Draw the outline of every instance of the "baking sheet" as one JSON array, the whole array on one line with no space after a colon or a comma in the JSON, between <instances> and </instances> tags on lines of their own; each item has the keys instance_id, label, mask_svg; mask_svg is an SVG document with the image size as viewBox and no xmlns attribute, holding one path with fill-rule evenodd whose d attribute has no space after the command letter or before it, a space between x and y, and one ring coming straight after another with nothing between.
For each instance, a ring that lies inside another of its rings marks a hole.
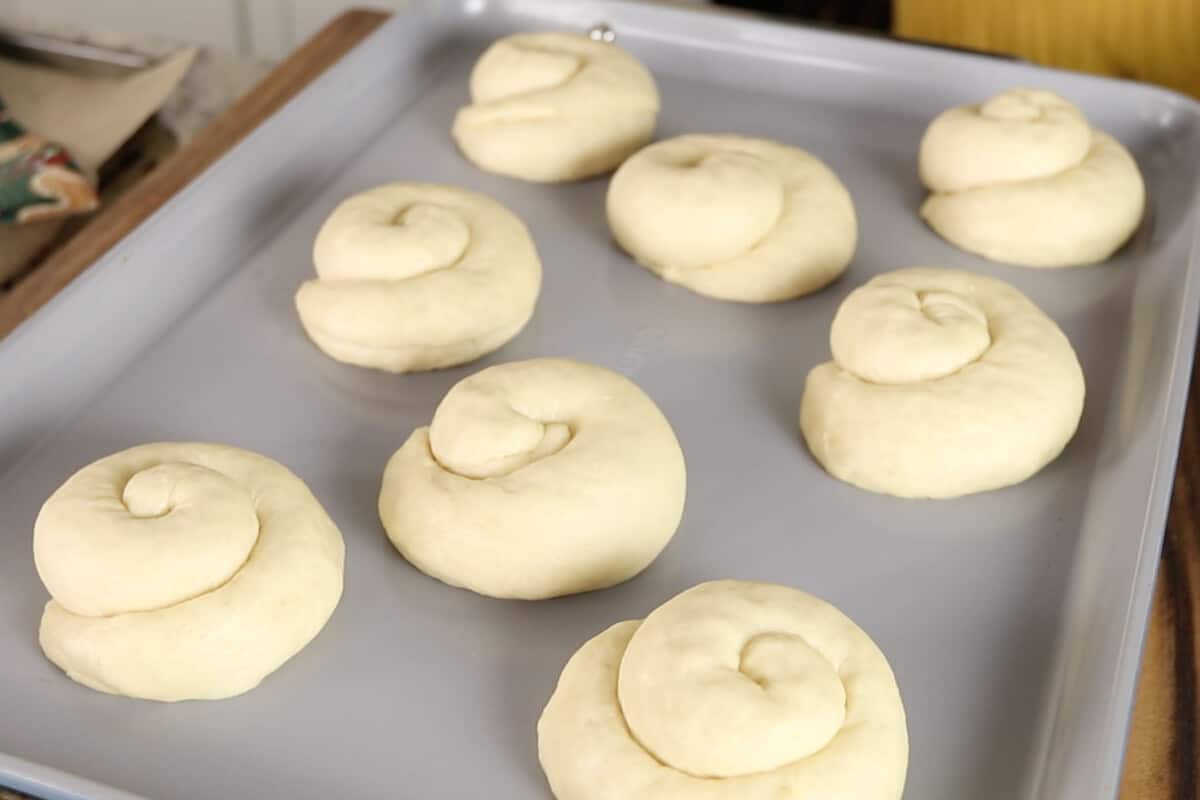
<instances>
[{"instance_id":1,"label":"baking sheet","mask_svg":"<svg viewBox=\"0 0 1200 800\"><path fill-rule=\"evenodd\" d=\"M724 15L611 2L434 2L389 22L0 345L0 754L0 781L55 797L123 797L95 783L150 797L549 797L536 760L534 724L566 659L586 639L616 620L640 617L683 588L714 577L758 578L798 586L833 601L870 633L892 661L908 711L912 751L907 798L1085 800L1114 796L1182 418L1197 317L1197 105L1174 94L1138 85ZM109 697L72 684L40 655L35 634L45 594L33 569L29 536L40 501L79 465L141 441L206 438L276 457L307 481L347 538L346 595L318 639L253 692L231 701L166 705ZM861 246L845 279L818 295L771 307L719 303L658 281L612 245L602 216L606 180L538 187L484 174L459 158L447 134L472 62L489 40L515 29L584 29L602 20L656 72L664 100L660 136L703 130L769 136L807 148L836 170L855 198ZM568 355L615 368L637 381L671 418L689 463L689 495L682 528L664 554L636 580L608 591L540 603L495 601L441 585L410 567L388 544L374 511L383 464L453 383L486 364L540 355ZM873 274L913 263L969 268L1013 282L1056 319L1076 345L1089 385L1081 430L1061 458L1025 485L952 501L904 501L865 493L826 477L799 440L794 417L807 369L828 357L827 330L840 299ZM493 195L529 224L545 265L544 289L532 324L503 350L469 367L398 377L338 365L305 339L291 305L294 288L311 273L310 243L324 217L345 195L394 179L452 182ZM1105 266L1048 273L990 264L944 244L917 219L916 148L925 125L941 109L1017 84L1060 90L1132 149L1146 175L1150 212L1131 244Z\"/></svg>"}]
</instances>

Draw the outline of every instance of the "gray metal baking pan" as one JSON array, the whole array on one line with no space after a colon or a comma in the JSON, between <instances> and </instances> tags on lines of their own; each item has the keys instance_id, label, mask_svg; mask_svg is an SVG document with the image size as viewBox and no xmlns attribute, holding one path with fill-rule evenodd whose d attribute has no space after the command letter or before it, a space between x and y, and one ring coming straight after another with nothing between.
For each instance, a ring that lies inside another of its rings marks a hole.
<instances>
[{"instance_id":1,"label":"gray metal baking pan","mask_svg":"<svg viewBox=\"0 0 1200 800\"><path fill-rule=\"evenodd\" d=\"M421 5L391 21L139 228L0 346L0 782L52 797L548 798L535 753L535 722L567 657L586 639L616 620L640 617L681 589L713 577L757 578L801 587L833 601L861 624L891 658L908 709L912 748L907 797L925 800L1093 800L1114 797L1182 420L1198 310L1197 196L1200 113L1192 101L1146 86L732 16L619 2L459 0ZM45 594L31 562L31 526L41 502L73 469L139 441L198 438L236 444L277 458L306 480L340 526L347 541L346 596L318 639L253 692L234 700L167 705L106 696L73 684L42 657L35 637ZM844 280L817 295L781 305L749 306L712 301L659 281L613 247L602 215L606 180L559 186L530 185L481 173L457 155L447 132L472 63L489 40L519 29L586 29L602 21L656 72L664 100L660 132L730 131L776 138L811 150L835 169L853 194L861 224L860 248ZM687 456L691 481L684 522L672 544L641 577L608 591L541 603L495 601L441 585L409 567L387 542L374 511L383 464L453 383L490 362L564 354L616 368L641 384L672 420ZM1063 456L1026 484L949 502L902 501L859 491L826 476L799 441L794 415L807 369L828 357L827 330L840 299L874 273L917 263L974 269L1015 283L1059 322L1077 347L1090 387L1080 431ZM500 352L468 368L394 377L336 364L307 342L291 307L294 288L311 273L310 246L320 222L343 196L394 179L450 182L488 193L514 209L531 227L545 264L544 292L530 327ZM946 245L919 222L915 152L924 126L939 111L1016 84L1059 90L1133 150L1147 178L1150 210L1134 240L1106 265L1037 272L987 263Z\"/></svg>"}]
</instances>

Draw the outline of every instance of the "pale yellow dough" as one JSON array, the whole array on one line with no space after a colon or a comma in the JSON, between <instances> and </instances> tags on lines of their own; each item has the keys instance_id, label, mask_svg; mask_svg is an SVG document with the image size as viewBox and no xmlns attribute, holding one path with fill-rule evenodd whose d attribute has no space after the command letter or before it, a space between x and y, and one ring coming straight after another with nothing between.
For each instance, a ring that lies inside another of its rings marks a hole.
<instances>
[{"instance_id":1,"label":"pale yellow dough","mask_svg":"<svg viewBox=\"0 0 1200 800\"><path fill-rule=\"evenodd\" d=\"M304 282L294 299L306 333L325 353L342 362L394 372L429 370L463 364L494 351L518 334L532 316L541 285L541 264L528 230L514 214L487 196L449 186L419 183L391 183L354 196L339 205L318 232L313 253L318 279Z\"/></svg>"},{"instance_id":2,"label":"pale yellow dough","mask_svg":"<svg viewBox=\"0 0 1200 800\"><path fill-rule=\"evenodd\" d=\"M163 443L139 446L101 459L76 473L46 501L35 523L34 552L37 570L53 599L45 606L39 639L46 656L75 680L96 690L139 698L166 701L227 698L251 689L310 642L327 622L341 597L344 547L340 532L301 480L276 462L251 452L215 444Z\"/></svg>"},{"instance_id":3,"label":"pale yellow dough","mask_svg":"<svg viewBox=\"0 0 1200 800\"><path fill-rule=\"evenodd\" d=\"M458 111L451 133L466 157L486 171L529 181L554 182L578 180L608 172L652 138L659 109L659 97L653 77L636 58L614 44L593 40L580 34L549 32L511 35L492 44L475 65L470 78L471 104Z\"/></svg>"},{"instance_id":4,"label":"pale yellow dough","mask_svg":"<svg viewBox=\"0 0 1200 800\"><path fill-rule=\"evenodd\" d=\"M783 798L834 800L899 800L907 773L908 741L904 708L890 665L869 636L833 606L801 591L771 584L726 580L701 584L673 598L642 621L620 622L589 641L569 660L538 724L539 758L557 800L776 800Z\"/></svg>"},{"instance_id":5,"label":"pale yellow dough","mask_svg":"<svg viewBox=\"0 0 1200 800\"><path fill-rule=\"evenodd\" d=\"M495 597L538 599L604 588L623 581L643 570L666 545L680 524L687 480L682 452L668 423L653 401L628 379L607 369L571 360L546 358L497 365L458 382L439 404L430 427L418 428L386 465L379 502L380 518L393 544L417 568L446 583Z\"/></svg>"},{"instance_id":6,"label":"pale yellow dough","mask_svg":"<svg viewBox=\"0 0 1200 800\"><path fill-rule=\"evenodd\" d=\"M651 144L626 161L614 175L607 196L607 217L615 240L640 263L666 280L712 298L746 302L782 301L816 291L841 275L855 252L857 232L855 212L849 194L830 168L803 150L767 140L728 135L687 135Z\"/></svg>"},{"instance_id":7,"label":"pale yellow dough","mask_svg":"<svg viewBox=\"0 0 1200 800\"><path fill-rule=\"evenodd\" d=\"M961 248L993 260L1032 267L1063 267L1096 263L1107 259L1135 232L1144 212L1144 185L1135 160L1117 140L1090 126L1080 109L1050 91L1012 88L980 105L953 108L938 116L927 129L920 148L920 177L931 193L921 208L921 216L944 238Z\"/></svg>"},{"instance_id":8,"label":"pale yellow dough","mask_svg":"<svg viewBox=\"0 0 1200 800\"><path fill-rule=\"evenodd\" d=\"M1029 478L1061 453L1076 431L1083 408L1085 389L1083 372L1068 339L1051 319L1013 287L996 279L957 270L910 268L880 275L850 294L839 308L831 328L832 359L809 372L800 409L799 426L812 453L831 475L864 489L904 497L946 498L1008 486Z\"/></svg>"}]
</instances>

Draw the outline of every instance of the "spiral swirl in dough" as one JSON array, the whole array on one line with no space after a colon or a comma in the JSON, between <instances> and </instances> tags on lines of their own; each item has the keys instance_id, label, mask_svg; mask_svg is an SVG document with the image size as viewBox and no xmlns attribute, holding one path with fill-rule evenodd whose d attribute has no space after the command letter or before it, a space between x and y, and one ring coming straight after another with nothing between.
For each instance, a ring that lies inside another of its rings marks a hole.
<instances>
[{"instance_id":1,"label":"spiral swirl in dough","mask_svg":"<svg viewBox=\"0 0 1200 800\"><path fill-rule=\"evenodd\" d=\"M583 179L610 171L652 138L659 109L659 95L652 75L635 57L613 44L570 33L546 32L511 35L492 44L474 67L470 79L471 104L458 111L451 132L465 156L486 171L529 181L559 182Z\"/></svg>"},{"instance_id":2,"label":"spiral swirl in dough","mask_svg":"<svg viewBox=\"0 0 1200 800\"><path fill-rule=\"evenodd\" d=\"M687 480L682 452L671 428L653 401L629 380L607 369L567 359L544 358L492 366L457 383L439 404L430 427L417 428L385 468L379 504L380 518L393 544L414 566L443 582L495 597L538 599L604 588L628 579L644 569L666 545L680 524Z\"/></svg>"},{"instance_id":3,"label":"spiral swirl in dough","mask_svg":"<svg viewBox=\"0 0 1200 800\"><path fill-rule=\"evenodd\" d=\"M899 800L907 771L908 743L904 710L894 676L883 654L865 633L832 605L798 590L773 584L725 580L701 584L673 598L642 621L620 622L586 643L568 662L538 724L539 758L557 800L775 800L786 797L832 800Z\"/></svg>"},{"instance_id":4,"label":"spiral swirl in dough","mask_svg":"<svg viewBox=\"0 0 1200 800\"><path fill-rule=\"evenodd\" d=\"M163 701L226 698L250 690L312 640L327 622L341 597L344 549L340 532L301 480L273 460L244 450L204 443L160 443L139 446L101 459L76 473L46 501L34 525L34 554L39 575L53 599L44 608L39 639L46 656L74 680L103 692Z\"/></svg>"},{"instance_id":5,"label":"spiral swirl in dough","mask_svg":"<svg viewBox=\"0 0 1200 800\"><path fill-rule=\"evenodd\" d=\"M831 328L832 361L816 366L808 375L798 422L811 452L831 475L864 489L904 497L947 498L1006 486L1025 480L1058 456L1077 430L1085 392L1083 372L1067 338L1051 319L1013 287L996 279L957 270L911 268L880 275L852 292L840 306Z\"/></svg>"},{"instance_id":6,"label":"spiral swirl in dough","mask_svg":"<svg viewBox=\"0 0 1200 800\"><path fill-rule=\"evenodd\" d=\"M338 206L319 231L313 253L318 279L304 282L294 299L306 333L324 352L339 361L394 372L430 370L466 363L494 351L516 336L531 318L541 286L541 264L528 230L514 214L490 198L455 187L420 183L393 183L353 196Z\"/></svg>"},{"instance_id":7,"label":"spiral swirl in dough","mask_svg":"<svg viewBox=\"0 0 1200 800\"><path fill-rule=\"evenodd\" d=\"M1012 88L980 105L953 108L938 116L928 127L920 147L920 176L931 193L919 213L934 230L958 247L996 261L1034 267L1062 267L1095 263L1107 259L1132 235L1143 215L1144 187L1136 162L1121 144L1107 134L1091 127L1080 109L1050 91Z\"/></svg>"},{"instance_id":8,"label":"spiral swirl in dough","mask_svg":"<svg viewBox=\"0 0 1200 800\"><path fill-rule=\"evenodd\" d=\"M835 174L823 163L803 150L766 140L729 135L686 135L649 145L625 162L613 177L607 196L607 216L614 238L637 261L666 280L713 298L745 302L783 301L818 290L842 275L856 248L856 218L850 196Z\"/></svg>"}]
</instances>

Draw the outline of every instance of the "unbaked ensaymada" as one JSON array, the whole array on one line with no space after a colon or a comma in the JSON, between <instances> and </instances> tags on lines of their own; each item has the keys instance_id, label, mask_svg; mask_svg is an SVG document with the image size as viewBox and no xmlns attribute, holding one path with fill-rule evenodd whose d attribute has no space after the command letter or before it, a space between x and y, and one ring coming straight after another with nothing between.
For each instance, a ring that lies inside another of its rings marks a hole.
<instances>
[{"instance_id":1,"label":"unbaked ensaymada","mask_svg":"<svg viewBox=\"0 0 1200 800\"><path fill-rule=\"evenodd\" d=\"M443 582L494 597L538 599L604 588L629 579L649 565L674 535L682 516L686 487L685 459L669 423L652 400L629 379L604 368L568 359L544 358L496 365L467 377L452 388L438 406L430 426L416 429L386 466L379 501L380 518L393 544L414 566Z\"/></svg>"},{"instance_id":2,"label":"unbaked ensaymada","mask_svg":"<svg viewBox=\"0 0 1200 800\"><path fill-rule=\"evenodd\" d=\"M833 360L814 367L807 378L799 414L800 429L811 453L831 475L864 489L903 497L946 498L1008 486L1031 477L1060 454L1077 430L1086 392L1083 371L1067 337L1049 317L1015 288L997 279L960 270L913 268L882 274L850 293L835 314L830 336Z\"/></svg>"},{"instance_id":3,"label":"unbaked ensaymada","mask_svg":"<svg viewBox=\"0 0 1200 800\"><path fill-rule=\"evenodd\" d=\"M45 502L34 526L34 554L38 573L52 597L44 609L39 638L46 656L76 681L99 691L158 701L225 698L248 691L308 644L325 625L341 597L344 549L338 529L301 480L278 463L252 452L217 444L161 443L138 446L99 460L75 473Z\"/></svg>"},{"instance_id":4,"label":"unbaked ensaymada","mask_svg":"<svg viewBox=\"0 0 1200 800\"><path fill-rule=\"evenodd\" d=\"M1137 164L1127 150L1113 137L1092 126L1079 108L1051 91L1012 88L980 104L951 108L932 121L921 142L919 163L921 179L930 192L919 213L937 233L958 247L993 260L1032 267L1062 267L1092 264L1108 259L1136 230L1144 211L1144 185Z\"/></svg>"},{"instance_id":5,"label":"unbaked ensaymada","mask_svg":"<svg viewBox=\"0 0 1200 800\"><path fill-rule=\"evenodd\" d=\"M834 173L820 160L800 149L769 140L729 135L685 135L651 144L624 162L612 179L606 201L608 222L616 242L637 261L666 280L712 298L746 302L773 302L791 299L823 288L843 274L855 251L858 225L850 195Z\"/></svg>"},{"instance_id":6,"label":"unbaked ensaymada","mask_svg":"<svg viewBox=\"0 0 1200 800\"><path fill-rule=\"evenodd\" d=\"M541 263L528 229L511 211L484 195L451 186L422 183L394 183L372 189L341 202L322 226L315 240L313 257L318 277L301 285L294 300L304 329L320 349L338 361L393 372L430 370L463 364L497 350L520 332L532 316L541 285Z\"/></svg>"},{"instance_id":7,"label":"unbaked ensaymada","mask_svg":"<svg viewBox=\"0 0 1200 800\"><path fill-rule=\"evenodd\" d=\"M668 601L644 619L617 623L583 645L569 660L537 725L539 758L556 800L777 800L784 798L835 800L900 800L909 763L906 717L896 680L884 655L864 631L829 603L798 590L773 584L724 580L699 584Z\"/></svg>"},{"instance_id":8,"label":"unbaked ensaymada","mask_svg":"<svg viewBox=\"0 0 1200 800\"><path fill-rule=\"evenodd\" d=\"M570 32L519 33L494 42L477 62L470 76L471 103L457 112L451 134L466 157L485 171L530 181L557 182L580 180L610 171L652 138L659 110L659 95L652 75L634 56L615 44Z\"/></svg>"}]
</instances>

